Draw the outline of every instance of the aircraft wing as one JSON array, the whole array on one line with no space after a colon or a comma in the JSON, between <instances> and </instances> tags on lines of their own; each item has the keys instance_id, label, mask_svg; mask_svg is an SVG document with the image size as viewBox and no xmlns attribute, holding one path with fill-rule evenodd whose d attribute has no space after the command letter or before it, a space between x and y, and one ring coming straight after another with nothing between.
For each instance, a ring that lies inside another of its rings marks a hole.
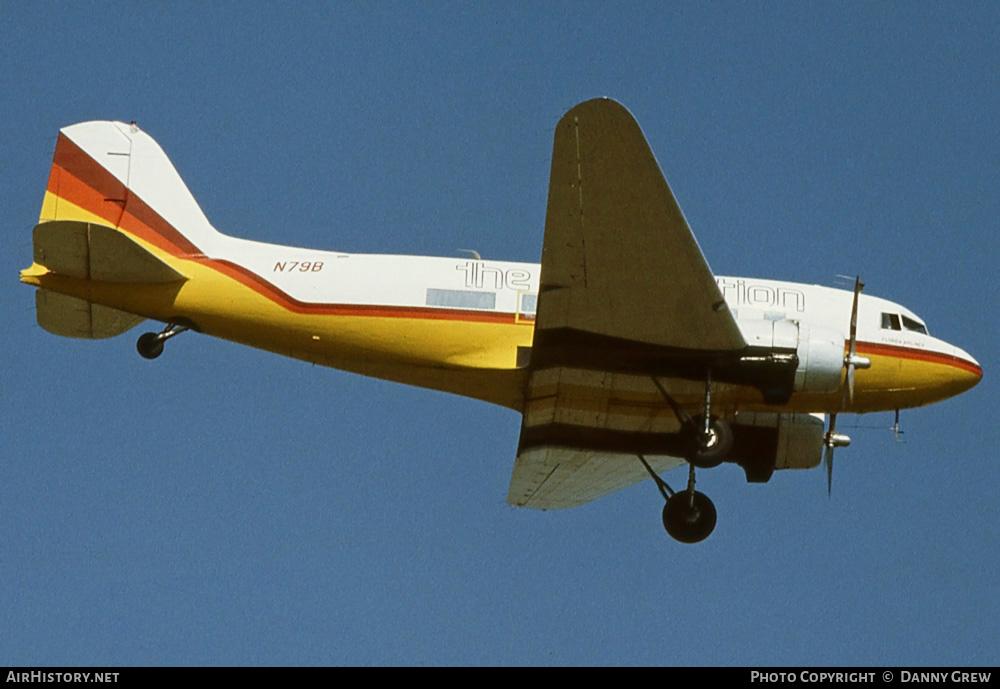
<instances>
[{"instance_id":1,"label":"aircraft wing","mask_svg":"<svg viewBox=\"0 0 1000 689\"><path fill-rule=\"evenodd\" d=\"M699 381L706 360L747 347L691 231L636 121L622 105L605 98L579 103L560 120L555 133L536 320L521 435L508 500L513 505L550 509L579 505L649 477L635 454L642 453L658 471L682 464L681 426L651 379L666 380L671 395L697 399L704 384Z\"/></svg>"},{"instance_id":2,"label":"aircraft wing","mask_svg":"<svg viewBox=\"0 0 1000 689\"><path fill-rule=\"evenodd\" d=\"M636 121L624 107L612 100L600 99L583 102L568 112L556 127L543 248L538 327L544 331L565 328L668 347L704 350L735 350L746 345L694 237Z\"/></svg>"}]
</instances>

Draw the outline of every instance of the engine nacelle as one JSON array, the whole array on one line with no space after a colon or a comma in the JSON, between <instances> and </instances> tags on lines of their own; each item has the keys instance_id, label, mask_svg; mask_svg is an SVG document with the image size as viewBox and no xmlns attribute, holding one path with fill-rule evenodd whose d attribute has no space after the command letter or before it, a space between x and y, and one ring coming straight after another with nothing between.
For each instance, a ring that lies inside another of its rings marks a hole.
<instances>
[{"instance_id":1,"label":"engine nacelle","mask_svg":"<svg viewBox=\"0 0 1000 689\"><path fill-rule=\"evenodd\" d=\"M792 392L831 392L839 389L843 381L845 350L843 333L834 329L801 324L789 319L762 319L744 319L739 322L742 333L750 346L767 348L776 353L790 355L794 350L799 362L794 377Z\"/></svg>"},{"instance_id":2,"label":"engine nacelle","mask_svg":"<svg viewBox=\"0 0 1000 689\"><path fill-rule=\"evenodd\" d=\"M786 414L755 412L741 412L731 423L734 442L730 460L744 468L748 482L767 482L775 469L805 469L817 467L821 460L824 445L825 429L825 416L821 414Z\"/></svg>"},{"instance_id":3,"label":"engine nacelle","mask_svg":"<svg viewBox=\"0 0 1000 689\"><path fill-rule=\"evenodd\" d=\"M834 329L811 326L802 323L799 327L797 353L799 363L795 376L794 391L799 392L830 392L841 388L844 373L845 339L842 333Z\"/></svg>"}]
</instances>

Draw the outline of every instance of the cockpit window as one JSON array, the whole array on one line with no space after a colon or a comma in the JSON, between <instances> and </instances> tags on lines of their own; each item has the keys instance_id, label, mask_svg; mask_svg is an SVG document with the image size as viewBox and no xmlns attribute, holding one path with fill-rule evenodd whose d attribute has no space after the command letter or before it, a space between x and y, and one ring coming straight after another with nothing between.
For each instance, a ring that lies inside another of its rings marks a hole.
<instances>
[{"instance_id":1,"label":"cockpit window","mask_svg":"<svg viewBox=\"0 0 1000 689\"><path fill-rule=\"evenodd\" d=\"M922 323L912 318L902 315L887 313L881 313L881 328L885 329L898 331L904 329L908 331L916 332L927 335L928 333L926 326Z\"/></svg>"},{"instance_id":2,"label":"cockpit window","mask_svg":"<svg viewBox=\"0 0 1000 689\"><path fill-rule=\"evenodd\" d=\"M902 317L902 323L906 330L912 331L924 334L928 334L926 327L923 323L919 322L904 315Z\"/></svg>"},{"instance_id":3,"label":"cockpit window","mask_svg":"<svg viewBox=\"0 0 1000 689\"><path fill-rule=\"evenodd\" d=\"M896 314L882 313L882 323L881 325L882 329L901 330L900 317Z\"/></svg>"}]
</instances>

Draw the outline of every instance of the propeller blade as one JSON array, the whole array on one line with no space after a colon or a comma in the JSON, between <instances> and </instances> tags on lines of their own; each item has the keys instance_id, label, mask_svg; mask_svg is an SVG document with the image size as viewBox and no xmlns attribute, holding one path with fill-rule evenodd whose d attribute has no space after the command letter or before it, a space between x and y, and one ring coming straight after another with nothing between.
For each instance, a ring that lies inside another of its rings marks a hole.
<instances>
[{"instance_id":1,"label":"propeller blade","mask_svg":"<svg viewBox=\"0 0 1000 689\"><path fill-rule=\"evenodd\" d=\"M852 357L856 354L856 344L857 320L859 300L859 296L865 284L860 279L860 277L856 277L854 291L849 335L850 339L849 355Z\"/></svg>"},{"instance_id":2,"label":"propeller blade","mask_svg":"<svg viewBox=\"0 0 1000 689\"><path fill-rule=\"evenodd\" d=\"M827 445L824 454L824 464L826 468L828 487L828 499L832 494L832 484L833 462L834 445Z\"/></svg>"},{"instance_id":3,"label":"propeller blade","mask_svg":"<svg viewBox=\"0 0 1000 689\"><path fill-rule=\"evenodd\" d=\"M828 498L832 493L832 481L833 463L834 441L836 426L836 422L837 414L831 414L829 428L826 438L824 456L824 464L826 469L828 486Z\"/></svg>"},{"instance_id":4,"label":"propeller blade","mask_svg":"<svg viewBox=\"0 0 1000 689\"><path fill-rule=\"evenodd\" d=\"M847 400L849 404L853 404L854 394L855 364L851 361L848 365L846 377L846 386Z\"/></svg>"},{"instance_id":5,"label":"propeller blade","mask_svg":"<svg viewBox=\"0 0 1000 689\"><path fill-rule=\"evenodd\" d=\"M857 337L857 328L859 297L865 284L856 276L855 282L850 323L848 352L844 359L844 363L846 371L844 392L842 398L841 408L846 411L853 402L854 396L854 372L857 367L866 368L870 365L870 361L863 357L858 357L856 353Z\"/></svg>"},{"instance_id":6,"label":"propeller blade","mask_svg":"<svg viewBox=\"0 0 1000 689\"><path fill-rule=\"evenodd\" d=\"M870 368L871 362L868 358L857 356L857 329L859 302L859 298L864 286L858 275L855 280L849 332L848 350L844 357L845 376L842 391L840 410L847 411L853 404L855 384L855 368ZM836 434L836 413L831 413L829 429L825 436L825 447L823 461L826 469L828 488L828 498L832 493L833 454L835 447L850 445L850 437Z\"/></svg>"},{"instance_id":7,"label":"propeller blade","mask_svg":"<svg viewBox=\"0 0 1000 689\"><path fill-rule=\"evenodd\" d=\"M845 435L836 433L836 426L837 414L830 414L830 422L829 429L826 434L824 440L825 449L824 454L824 463L827 471L828 489L828 498L832 492L833 452L835 447L845 447L850 445L851 441L850 437Z\"/></svg>"}]
</instances>

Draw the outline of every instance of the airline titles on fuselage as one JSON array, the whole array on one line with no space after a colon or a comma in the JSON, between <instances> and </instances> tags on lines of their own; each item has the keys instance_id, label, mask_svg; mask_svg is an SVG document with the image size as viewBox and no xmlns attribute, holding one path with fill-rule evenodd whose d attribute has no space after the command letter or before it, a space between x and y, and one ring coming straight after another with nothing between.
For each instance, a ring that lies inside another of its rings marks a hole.
<instances>
[{"instance_id":1,"label":"airline titles on fuselage","mask_svg":"<svg viewBox=\"0 0 1000 689\"><path fill-rule=\"evenodd\" d=\"M470 260L463 264L456 265L455 269L465 273L465 287L469 288L504 289L510 289L520 291L526 291L531 289L530 281L532 276L529 271L519 268L507 269L491 266L481 261Z\"/></svg>"},{"instance_id":2,"label":"airline titles on fuselage","mask_svg":"<svg viewBox=\"0 0 1000 689\"><path fill-rule=\"evenodd\" d=\"M789 311L804 312L806 308L806 295L801 291L796 289L758 284L737 278L715 278L720 290L727 301L737 306L774 307Z\"/></svg>"}]
</instances>

